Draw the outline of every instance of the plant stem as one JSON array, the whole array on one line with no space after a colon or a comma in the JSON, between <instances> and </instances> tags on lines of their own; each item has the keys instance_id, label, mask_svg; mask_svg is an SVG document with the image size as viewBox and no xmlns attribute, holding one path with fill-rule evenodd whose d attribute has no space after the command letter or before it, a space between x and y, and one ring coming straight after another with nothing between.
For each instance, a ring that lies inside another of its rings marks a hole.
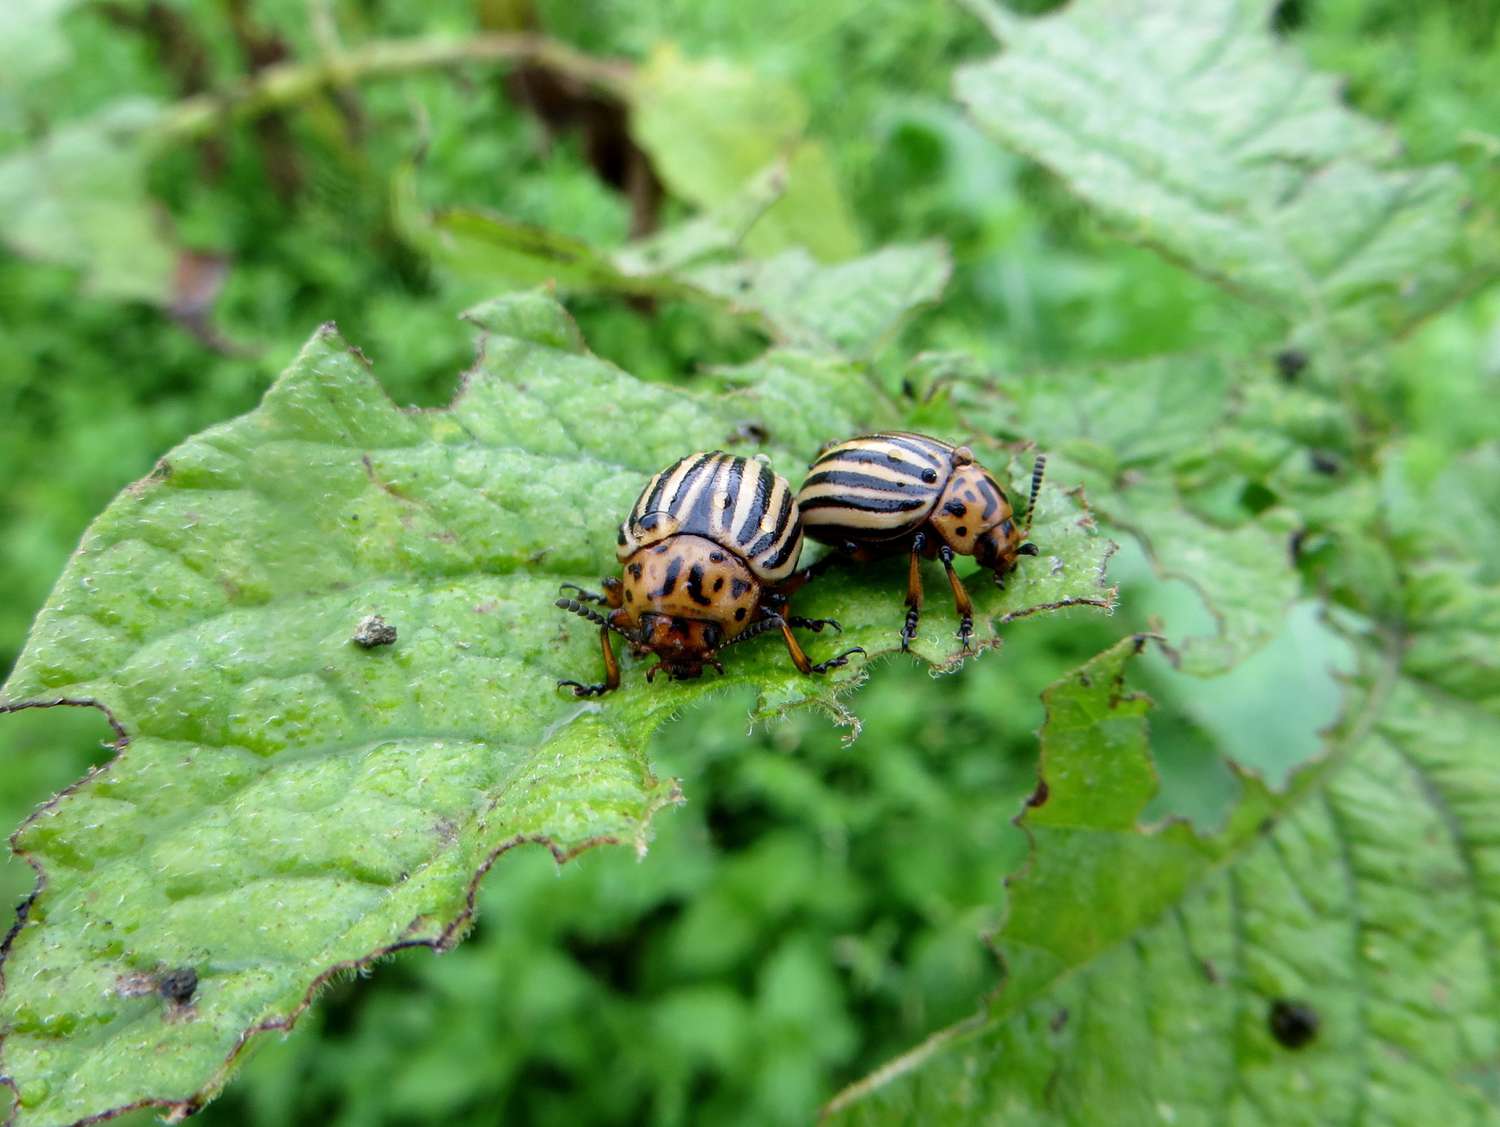
<instances>
[{"instance_id":1,"label":"plant stem","mask_svg":"<svg viewBox=\"0 0 1500 1127\"><path fill-rule=\"evenodd\" d=\"M289 62L269 66L226 92L196 95L173 104L146 136L148 144L164 148L199 139L224 123L243 121L304 101L326 89L367 79L473 63L489 64L519 61L543 66L580 83L625 98L633 68L625 61L591 57L555 40L528 33L494 33L463 38L435 37L376 41L312 62Z\"/></svg>"}]
</instances>

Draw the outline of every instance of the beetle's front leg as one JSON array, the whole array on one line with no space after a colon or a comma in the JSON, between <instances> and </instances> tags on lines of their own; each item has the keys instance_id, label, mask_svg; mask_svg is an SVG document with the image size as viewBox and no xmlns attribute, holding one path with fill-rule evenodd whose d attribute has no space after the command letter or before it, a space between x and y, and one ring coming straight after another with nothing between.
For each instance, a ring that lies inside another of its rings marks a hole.
<instances>
[{"instance_id":1,"label":"beetle's front leg","mask_svg":"<svg viewBox=\"0 0 1500 1127\"><path fill-rule=\"evenodd\" d=\"M916 636L923 596L920 568L922 553L926 543L926 534L919 531L913 539L910 555L906 600L907 612L901 635L901 648L903 652L908 650L910 643Z\"/></svg>"},{"instance_id":2,"label":"beetle's front leg","mask_svg":"<svg viewBox=\"0 0 1500 1127\"><path fill-rule=\"evenodd\" d=\"M948 545L944 544L939 548L939 557L945 569L955 600L956 609L960 619L960 626L958 634L963 649L967 651L970 647L973 623L972 604L965 586L954 570L953 563L954 553Z\"/></svg>"},{"instance_id":3,"label":"beetle's front leg","mask_svg":"<svg viewBox=\"0 0 1500 1127\"><path fill-rule=\"evenodd\" d=\"M587 685L573 680L559 680L558 687L570 687L576 697L600 696L618 688L620 681L620 672L618 662L613 651L610 636L611 626L605 625L600 628L599 636L605 669L605 680L600 683Z\"/></svg>"},{"instance_id":4,"label":"beetle's front leg","mask_svg":"<svg viewBox=\"0 0 1500 1127\"><path fill-rule=\"evenodd\" d=\"M617 609L623 605L623 582L617 577L606 577L600 582L605 592L602 594L591 592L576 584L566 582L560 585L560 591L576 591L578 600Z\"/></svg>"}]
</instances>

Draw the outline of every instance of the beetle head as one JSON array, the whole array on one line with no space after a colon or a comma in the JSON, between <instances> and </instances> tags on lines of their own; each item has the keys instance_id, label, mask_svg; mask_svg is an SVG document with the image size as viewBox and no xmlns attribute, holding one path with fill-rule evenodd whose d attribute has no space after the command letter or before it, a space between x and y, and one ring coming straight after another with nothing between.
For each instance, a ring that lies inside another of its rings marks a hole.
<instances>
[{"instance_id":1,"label":"beetle head","mask_svg":"<svg viewBox=\"0 0 1500 1127\"><path fill-rule=\"evenodd\" d=\"M640 616L639 645L659 657L660 667L674 680L694 679L701 676L705 665L718 666L716 651L723 635L720 627L712 622L657 613L647 613Z\"/></svg>"}]
</instances>

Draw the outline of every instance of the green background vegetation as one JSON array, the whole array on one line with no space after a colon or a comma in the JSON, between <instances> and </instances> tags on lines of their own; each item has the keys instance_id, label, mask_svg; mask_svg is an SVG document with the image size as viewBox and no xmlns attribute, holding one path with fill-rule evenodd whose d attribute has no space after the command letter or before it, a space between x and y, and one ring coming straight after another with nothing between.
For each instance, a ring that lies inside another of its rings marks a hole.
<instances>
[{"instance_id":1,"label":"green background vegetation","mask_svg":"<svg viewBox=\"0 0 1500 1127\"><path fill-rule=\"evenodd\" d=\"M1155 614L1180 637L1206 616L1185 584L1155 580L1137 549L1116 557L1122 611L1110 621L1079 612L1011 626L1003 649L943 679L901 659L881 663L858 702L864 733L851 746L820 716L804 712L747 732L750 697L732 695L695 708L653 740L656 772L680 778L689 803L659 815L649 858L601 849L558 869L542 850L513 853L485 879L475 932L452 954L407 953L332 988L286 1040L264 1044L203 1121L230 1123L742 1123L806 1121L833 1092L973 1009L1001 974L980 936L998 923L1001 881L1025 859L1026 840L1010 823L1034 785L1041 689ZM591 146L622 142L619 123L550 123L491 67L472 66L361 85L163 152L145 173L170 243L223 260L222 285L145 301L84 268L0 249L0 591L0 667L8 670L85 524L168 448L201 428L250 409L318 323L331 320L367 354L396 401L431 407L448 401L471 349L454 318L501 285L433 258L405 224L407 192L425 209L475 206L611 248L632 234L632 196L600 175ZM1122 362L1207 348L1270 359L1278 340L1269 316L1112 233L1050 174L985 138L949 94L955 67L994 54L993 38L960 6L935 2L545 2L528 9L499 0L351 0L328 8L347 41L533 25L589 54L646 61L660 45L749 69L827 158L829 219L779 234L783 244L825 238L830 259L897 241L946 240L956 267L945 301L909 324L877 367L897 387L905 358L926 350L963 351L997 374ZM1279 6L1277 30L1319 69L1345 76L1351 105L1398 128L1412 162L1455 161L1484 207L1493 206L1500 163L1500 41L1491 4L1307 0ZM73 63L0 90L0 158L133 93L167 102L232 83L259 60L316 56L318 4L292 0L74 4L59 24ZM1218 826L1237 790L1214 745L1275 776L1313 754L1340 701L1329 667L1351 668L1348 650L1302 606L1270 645L1221 682L1190 682L1151 657L1135 676L1160 702L1151 743L1164 778L1154 809ZM1500 291L1477 281L1469 295L1392 343L1383 388L1411 436L1408 456L1428 481L1500 429ZM639 376L693 386L702 367L747 359L759 343L740 323L684 302L592 296L570 302L592 349ZM0 823L8 825L105 756L105 725L93 713L24 712L0 722ZM30 869L10 858L0 876L11 901L31 888ZM699 200L667 194L655 211L663 223L692 214ZM1276 698L1275 717L1242 705Z\"/></svg>"}]
</instances>

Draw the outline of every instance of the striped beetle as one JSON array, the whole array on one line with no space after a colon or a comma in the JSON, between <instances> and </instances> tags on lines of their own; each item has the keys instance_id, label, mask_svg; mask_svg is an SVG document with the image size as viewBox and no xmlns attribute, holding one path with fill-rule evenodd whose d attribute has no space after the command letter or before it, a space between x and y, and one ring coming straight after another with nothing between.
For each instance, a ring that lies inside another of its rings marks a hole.
<instances>
[{"instance_id":1,"label":"striped beetle","mask_svg":"<svg viewBox=\"0 0 1500 1127\"><path fill-rule=\"evenodd\" d=\"M610 638L611 631L626 639L635 654L654 653L659 660L646 674L648 682L663 668L671 679L697 679L707 664L723 673L718 651L772 630L780 630L794 664L803 674L822 673L845 664L858 646L817 665L810 662L791 631L793 625L817 631L838 624L830 619L812 620L784 614L788 596L807 579L796 571L804 534L790 484L771 470L764 454L748 459L716 451L689 455L654 475L645 486L617 535L617 554L624 576L604 578L602 595L565 583L578 597L559 597L554 604L599 625L606 680L598 684L560 681L579 697L601 695L618 687L620 675ZM587 603L607 608L602 614Z\"/></svg>"},{"instance_id":2,"label":"striped beetle","mask_svg":"<svg viewBox=\"0 0 1500 1127\"><path fill-rule=\"evenodd\" d=\"M966 649L972 636L972 603L952 564L955 555L971 555L993 572L995 583L1003 589L1005 574L1014 568L1019 555L1037 555L1037 547L1025 540L1045 469L1045 458L1039 455L1034 466L1025 525L1018 527L1007 495L990 472L974 460L970 449L918 434L895 432L861 436L825 447L816 458L797 498L807 536L839 549L814 566L815 570L842 556L860 561L909 552L906 619L901 634L903 651L915 637L922 600L919 560L937 558L943 562L960 618L959 636Z\"/></svg>"}]
</instances>

